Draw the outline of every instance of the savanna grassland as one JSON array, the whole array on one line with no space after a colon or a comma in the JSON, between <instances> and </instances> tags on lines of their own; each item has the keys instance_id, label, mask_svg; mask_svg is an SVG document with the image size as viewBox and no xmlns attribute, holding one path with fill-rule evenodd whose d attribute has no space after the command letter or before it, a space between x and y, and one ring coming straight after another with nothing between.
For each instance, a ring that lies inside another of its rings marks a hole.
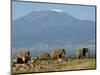
<instances>
[{"instance_id":1,"label":"savanna grassland","mask_svg":"<svg viewBox=\"0 0 100 75\"><path fill-rule=\"evenodd\" d=\"M96 69L96 59L94 58L89 58L91 59L88 58L86 59L70 59L67 61L59 61L59 62L51 60L46 61L42 61L39 63L33 63L31 64L35 66L31 67L28 67L28 66L24 68L19 67L16 71L12 71L12 74L15 75L19 73L32 73L43 72L47 72L62 71L77 70L93 69Z\"/></svg>"}]
</instances>

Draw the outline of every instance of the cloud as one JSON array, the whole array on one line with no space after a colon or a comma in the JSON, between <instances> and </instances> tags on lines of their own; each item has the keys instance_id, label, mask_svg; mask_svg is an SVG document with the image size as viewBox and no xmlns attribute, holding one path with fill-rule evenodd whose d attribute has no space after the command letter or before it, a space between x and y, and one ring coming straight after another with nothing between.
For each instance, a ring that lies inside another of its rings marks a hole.
<instances>
[{"instance_id":1,"label":"cloud","mask_svg":"<svg viewBox=\"0 0 100 75\"><path fill-rule=\"evenodd\" d=\"M64 12L64 10L60 9L35 9L35 11L53 11L60 12Z\"/></svg>"},{"instance_id":2,"label":"cloud","mask_svg":"<svg viewBox=\"0 0 100 75\"><path fill-rule=\"evenodd\" d=\"M57 44L51 44L39 42L28 48L12 48L12 52L15 52L23 50L35 51L39 52L37 51L50 51L57 48L64 48L66 50L71 51L69 50L74 50L78 48L85 48L83 47L88 48L91 50L95 50L95 44L91 43L89 44L85 44L75 43L77 44L69 43L65 43L64 41L60 41L60 42L64 42L64 44L61 43Z\"/></svg>"},{"instance_id":3,"label":"cloud","mask_svg":"<svg viewBox=\"0 0 100 75\"><path fill-rule=\"evenodd\" d=\"M68 41L62 40L56 40L57 43L66 43Z\"/></svg>"},{"instance_id":4,"label":"cloud","mask_svg":"<svg viewBox=\"0 0 100 75\"><path fill-rule=\"evenodd\" d=\"M27 48L12 48L12 53L15 53L19 51L24 51L22 50L26 51L30 49Z\"/></svg>"},{"instance_id":5,"label":"cloud","mask_svg":"<svg viewBox=\"0 0 100 75\"><path fill-rule=\"evenodd\" d=\"M44 51L50 52L55 49L58 48L64 48L68 54L70 57L70 55L74 55L75 54L75 50L78 48L85 48L83 47L89 48L89 49L91 53L91 54L95 54L95 44L91 43L93 44L89 43L91 44L82 44L78 43L74 44L72 43L68 43L60 44L62 43L56 44L51 44L39 42L37 43L32 46L28 48L12 48L12 56L15 56L18 51L25 50L29 50L30 51L32 55L36 55ZM65 41L61 41L59 42L63 42Z\"/></svg>"},{"instance_id":6,"label":"cloud","mask_svg":"<svg viewBox=\"0 0 100 75\"><path fill-rule=\"evenodd\" d=\"M92 43L95 43L95 39L93 39L88 42Z\"/></svg>"},{"instance_id":7,"label":"cloud","mask_svg":"<svg viewBox=\"0 0 100 75\"><path fill-rule=\"evenodd\" d=\"M35 9L35 11L42 11L42 9Z\"/></svg>"},{"instance_id":8,"label":"cloud","mask_svg":"<svg viewBox=\"0 0 100 75\"><path fill-rule=\"evenodd\" d=\"M48 44L41 43L37 43L30 48L28 49L33 50L40 50L38 51L44 50L48 50L50 48Z\"/></svg>"},{"instance_id":9,"label":"cloud","mask_svg":"<svg viewBox=\"0 0 100 75\"><path fill-rule=\"evenodd\" d=\"M64 10L60 9L50 9L53 11L60 12L64 12Z\"/></svg>"},{"instance_id":10,"label":"cloud","mask_svg":"<svg viewBox=\"0 0 100 75\"><path fill-rule=\"evenodd\" d=\"M90 48L95 48L95 44L78 44L77 47L81 47Z\"/></svg>"}]
</instances>

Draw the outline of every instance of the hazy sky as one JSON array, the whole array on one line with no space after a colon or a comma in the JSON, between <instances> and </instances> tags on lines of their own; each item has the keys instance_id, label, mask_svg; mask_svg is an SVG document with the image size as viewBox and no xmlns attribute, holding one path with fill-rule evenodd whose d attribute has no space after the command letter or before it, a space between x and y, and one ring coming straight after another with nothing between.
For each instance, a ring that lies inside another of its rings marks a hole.
<instances>
[{"instance_id":1,"label":"hazy sky","mask_svg":"<svg viewBox=\"0 0 100 75\"><path fill-rule=\"evenodd\" d=\"M50 4L44 3L40 3L26 2L19 2L13 1L12 4L12 19L14 20L23 16L30 13L35 10L45 10L58 9L68 13L76 18L84 20L90 20L95 21L95 6L86 6L72 5L57 4Z\"/></svg>"}]
</instances>

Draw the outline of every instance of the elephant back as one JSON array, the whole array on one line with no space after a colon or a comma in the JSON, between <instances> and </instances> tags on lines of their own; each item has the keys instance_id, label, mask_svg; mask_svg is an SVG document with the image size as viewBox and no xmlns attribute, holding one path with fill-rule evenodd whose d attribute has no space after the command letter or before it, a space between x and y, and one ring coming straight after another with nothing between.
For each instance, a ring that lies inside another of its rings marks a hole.
<instances>
[{"instance_id":1,"label":"elephant back","mask_svg":"<svg viewBox=\"0 0 100 75\"><path fill-rule=\"evenodd\" d=\"M58 54L62 54L66 51L65 50L64 48L61 48L57 49L57 51Z\"/></svg>"},{"instance_id":2,"label":"elephant back","mask_svg":"<svg viewBox=\"0 0 100 75\"><path fill-rule=\"evenodd\" d=\"M85 48L80 48L76 49L76 51L77 54L82 54L83 53L83 49Z\"/></svg>"},{"instance_id":3,"label":"elephant back","mask_svg":"<svg viewBox=\"0 0 100 75\"><path fill-rule=\"evenodd\" d=\"M17 57L21 58L24 57L29 57L30 55L29 51L21 51L17 53Z\"/></svg>"}]
</instances>

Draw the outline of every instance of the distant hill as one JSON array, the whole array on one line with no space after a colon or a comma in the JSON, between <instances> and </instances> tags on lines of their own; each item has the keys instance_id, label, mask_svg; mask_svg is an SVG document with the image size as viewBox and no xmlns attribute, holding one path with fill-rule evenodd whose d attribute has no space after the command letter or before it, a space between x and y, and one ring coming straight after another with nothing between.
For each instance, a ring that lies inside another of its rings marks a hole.
<instances>
[{"instance_id":1,"label":"distant hill","mask_svg":"<svg viewBox=\"0 0 100 75\"><path fill-rule=\"evenodd\" d=\"M93 39L95 39L95 22L87 20L80 20L76 18L75 18L67 13L68 12L60 12L49 10L42 10L44 11L40 10L42 11L34 11L29 14L27 14L27 15L12 21L12 47L15 48L20 48L20 47L24 48L36 45L38 43L47 43L45 44L56 46L56 45L60 47L60 46L64 47L62 46L65 42L67 43L76 44L80 43L83 44L87 44L91 42L87 42Z\"/></svg>"}]
</instances>

